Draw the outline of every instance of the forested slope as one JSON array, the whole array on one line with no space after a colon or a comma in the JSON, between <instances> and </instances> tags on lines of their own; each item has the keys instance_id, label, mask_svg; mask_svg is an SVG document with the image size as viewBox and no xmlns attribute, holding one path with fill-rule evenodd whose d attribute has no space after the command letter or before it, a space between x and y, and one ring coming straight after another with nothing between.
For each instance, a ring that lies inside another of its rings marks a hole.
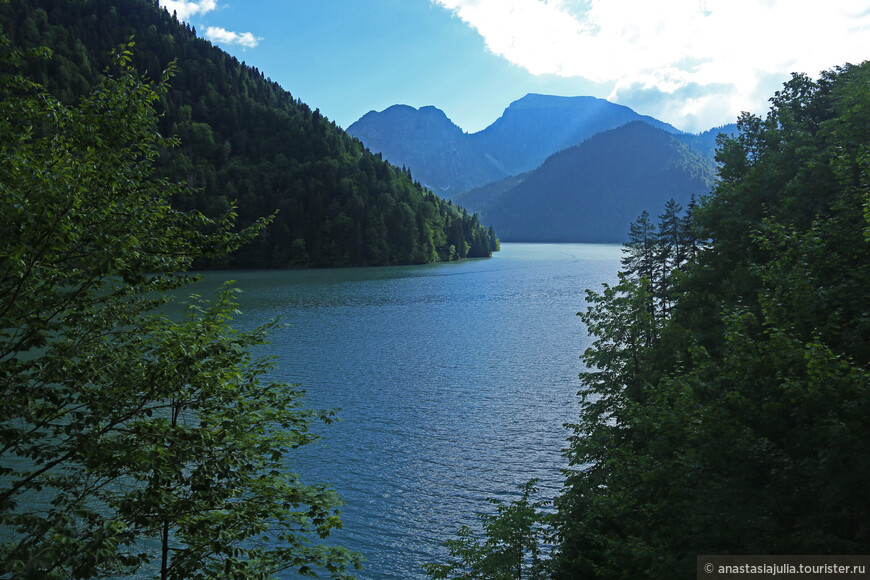
<instances>
[{"instance_id":1,"label":"forested slope","mask_svg":"<svg viewBox=\"0 0 870 580\"><path fill-rule=\"evenodd\" d=\"M620 127L597 134L581 144L552 155L535 171L465 193L456 198L457 202L478 212L498 230L500 236L507 241L534 242L620 242L625 240L626 225L645 209L657 213L664 209L665 202L671 198L687 205L692 197L708 193L715 176L713 161L681 143L676 136L642 121L634 121Z\"/></svg>"},{"instance_id":2,"label":"forested slope","mask_svg":"<svg viewBox=\"0 0 870 580\"><path fill-rule=\"evenodd\" d=\"M658 228L647 218L634 223L620 283L588 296L590 307L582 316L597 340L584 357L591 370L582 375L584 405L568 450L573 467L559 502L558 531L562 544L555 571L560 578L695 578L698 554L864 554L870 545L870 497L865 491L870 472L868 456L870 397L870 163L870 62L829 70L816 81L798 74L775 95L767 118L743 114L737 138L720 141L720 182L687 221L664 218Z\"/></svg>"},{"instance_id":3,"label":"forested slope","mask_svg":"<svg viewBox=\"0 0 870 580\"><path fill-rule=\"evenodd\" d=\"M408 167L436 192L454 201L463 193L490 183L536 169L549 157L564 149L572 147L598 134L635 121L642 121L670 133L679 134L675 128L654 118L639 114L627 107L592 97L564 97L535 94L528 94L511 104L495 122L477 133L466 134L448 118L443 111L431 106L416 109L405 106L394 106L380 112L371 111L348 127L348 132L359 138L374 151L380 152L391 162Z\"/></svg>"},{"instance_id":4,"label":"forested slope","mask_svg":"<svg viewBox=\"0 0 870 580\"><path fill-rule=\"evenodd\" d=\"M162 104L166 111L160 122L161 133L181 137L181 147L165 151L159 164L166 175L196 188L196 193L174 201L179 209L197 209L212 217L237 203L240 227L278 211L273 223L257 240L217 265L237 267L303 267L400 264L489 256L495 243L494 232L485 230L474 216L439 198L415 183L409 172L391 166L314 110L250 67L202 39L151 0L14 0L0 6L0 23L15 47L49 46L55 54L49 62L33 58L26 72L67 103L92 88L108 63L111 50L134 37L133 65L141 73L155 78L175 59L177 70Z\"/></svg>"},{"instance_id":5,"label":"forested slope","mask_svg":"<svg viewBox=\"0 0 870 580\"><path fill-rule=\"evenodd\" d=\"M870 171L870 61L825 71L817 81L797 73L771 100L772 108L765 118L745 113L739 119L737 136L718 139L719 180L710 195L684 209L671 200L657 219L645 211L630 226L617 283L587 293L587 309L579 314L595 340L582 357L588 368L580 375L582 404L565 452L570 463L562 493L551 508L535 498L535 479L521 486L522 497L480 515L480 532L464 526L456 538L445 542L450 559L424 566L431 578L476 577L639 580L699 578L698 555L830 555L826 564L839 563L837 556L866 553L870 544L870 496L865 491L870 472Z\"/></svg>"}]
</instances>

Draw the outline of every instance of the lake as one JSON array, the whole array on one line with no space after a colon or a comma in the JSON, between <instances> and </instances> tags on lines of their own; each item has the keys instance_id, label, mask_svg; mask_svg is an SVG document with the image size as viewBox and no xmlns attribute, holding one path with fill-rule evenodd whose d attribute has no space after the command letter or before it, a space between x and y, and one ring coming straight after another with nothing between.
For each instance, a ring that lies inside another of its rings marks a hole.
<instances>
[{"instance_id":1,"label":"lake","mask_svg":"<svg viewBox=\"0 0 870 580\"><path fill-rule=\"evenodd\" d=\"M621 254L619 245L567 244L505 244L493 258L422 266L301 271L252 271L209 273L197 292L231 276L243 291L237 324L246 328L278 316L291 326L275 331L267 352L278 356L276 378L304 386L309 407L339 409L340 422L320 428L321 440L294 453L294 467L308 482L330 482L346 502L342 510L344 529L330 537L331 542L362 552L368 561L358 577L385 579L425 578L421 564L445 559L447 550L439 546L464 524L476 527L475 513L492 508L484 498L516 499L518 485L534 477L541 479L541 496L551 498L558 494L566 461L561 454L568 432L562 425L577 418L581 352L590 344L577 312L585 308L585 290L615 281Z\"/></svg>"}]
</instances>

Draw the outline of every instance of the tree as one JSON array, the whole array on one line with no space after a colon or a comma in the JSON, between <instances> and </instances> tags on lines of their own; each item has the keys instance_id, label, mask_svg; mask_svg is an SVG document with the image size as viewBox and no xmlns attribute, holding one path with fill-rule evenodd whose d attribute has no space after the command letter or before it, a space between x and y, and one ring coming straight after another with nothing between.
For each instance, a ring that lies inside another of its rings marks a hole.
<instances>
[{"instance_id":1,"label":"tree","mask_svg":"<svg viewBox=\"0 0 870 580\"><path fill-rule=\"evenodd\" d=\"M112 0L110 8L104 0L6 0L0 3L0 23L10 36L13 47L26 48L42 42L56 53L51 63L29 58L24 64L26 73L67 104L94 88L111 49L133 33L138 45L132 60L138 70L156 73L177 58L178 73L162 98L157 127L162 134L180 136L183 146L163 150L156 162L156 174L187 183L198 191L173 199L173 208L185 210L196 209L212 219L222 214L230 203L236 202L239 227L250 225L262 216L278 211L266 231L228 256L197 260L195 268L264 268L357 266L425 262L448 254L449 243L433 252L417 252L407 245L409 231L391 227L392 209L404 203L436 237L445 235L443 222L439 224L427 207L446 208L447 203L414 183L409 175L383 161L356 140L263 75L195 34L151 0ZM305 240L305 252L288 252L296 240ZM37 35L24 34L28 19ZM453 242L458 250L471 240L467 233L461 244ZM344 225L336 222L340 215L350 218ZM418 221L414 220L411 234L418 234ZM468 226L471 215L461 219ZM486 235L482 225L476 234Z\"/></svg>"},{"instance_id":2,"label":"tree","mask_svg":"<svg viewBox=\"0 0 870 580\"><path fill-rule=\"evenodd\" d=\"M842 554L863 551L870 542L870 501L860 488L870 475L866 414L870 409L870 317L870 244L867 237L868 155L870 148L870 62L826 71L817 81L797 74L774 96L768 117L742 116L737 137L719 141L720 183L694 210L686 261L671 286L670 307L659 317L644 316L651 286L643 278L621 276L619 285L591 295L584 319L597 339L583 357L592 370L582 375L584 404L567 452L572 468L557 504L556 524L560 547L555 568L557 577L638 578L695 578L696 554Z\"/></svg>"},{"instance_id":3,"label":"tree","mask_svg":"<svg viewBox=\"0 0 870 580\"><path fill-rule=\"evenodd\" d=\"M688 252L685 227L685 219L682 215L682 207L671 198L666 204L664 213L659 216L660 221L658 230L659 248L657 259L659 270L663 273L661 281L656 291L659 299L659 306L663 315L667 314L671 307L673 279L674 274L682 268L687 258Z\"/></svg>"},{"instance_id":4,"label":"tree","mask_svg":"<svg viewBox=\"0 0 870 580\"><path fill-rule=\"evenodd\" d=\"M547 577L548 558L543 556L544 548L548 545L551 532L548 523L548 517L542 509L550 502L543 501L530 502L531 495L538 491L536 487L537 480L531 480L518 487L522 494L520 498L507 504L492 498L487 499L498 511L494 514L480 514L483 537L479 539L468 526L462 526L458 533L458 538L444 543L453 559L446 564L425 564L424 569L432 579L454 578L458 580L541 580Z\"/></svg>"},{"instance_id":5,"label":"tree","mask_svg":"<svg viewBox=\"0 0 870 580\"><path fill-rule=\"evenodd\" d=\"M132 43L119 49L99 86L74 106L63 105L37 85L14 72L15 66L46 51L18 52L0 35L3 74L0 78L0 398L0 529L4 530L0 556L0 575L40 578L81 578L126 575L146 566L162 578L227 577L263 578L289 566L305 574L318 565L341 577L359 561L355 554L307 540L339 526L336 495L324 486L303 484L288 466L291 450L312 440L309 423L331 417L302 408L299 389L265 380L270 362L252 358L250 349L263 342L269 326L240 334L228 325L235 308L232 289L225 289L211 304L194 297L180 322L159 309L194 278L184 273L196 258L222 255L254 237L269 220L261 220L240 234L233 233L233 210L216 219L171 209L170 198L187 194L183 187L154 177L154 160L175 141L159 136L154 105L166 92L170 70L156 83L142 80L130 66ZM152 540L157 552L143 547L142 539Z\"/></svg>"},{"instance_id":6,"label":"tree","mask_svg":"<svg viewBox=\"0 0 870 580\"><path fill-rule=\"evenodd\" d=\"M629 241L623 244L621 264L626 275L630 277L645 278L651 291L658 285L660 280L659 247L659 236L655 225L651 222L648 211L643 211L635 222L631 224L629 232Z\"/></svg>"},{"instance_id":7,"label":"tree","mask_svg":"<svg viewBox=\"0 0 870 580\"><path fill-rule=\"evenodd\" d=\"M490 225L488 229L487 237L488 236L490 250L494 252L500 250L500 242L496 235L496 234L492 225Z\"/></svg>"}]
</instances>

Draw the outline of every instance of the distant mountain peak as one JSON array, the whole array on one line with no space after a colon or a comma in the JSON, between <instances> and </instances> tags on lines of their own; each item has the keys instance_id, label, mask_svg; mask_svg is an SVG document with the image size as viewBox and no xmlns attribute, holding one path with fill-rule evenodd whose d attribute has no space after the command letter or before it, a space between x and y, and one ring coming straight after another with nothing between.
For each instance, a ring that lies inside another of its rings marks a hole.
<instances>
[{"instance_id":1,"label":"distant mountain peak","mask_svg":"<svg viewBox=\"0 0 870 580\"><path fill-rule=\"evenodd\" d=\"M380 135L385 131L389 132L398 130L417 131L421 130L461 134L465 132L449 119L444 111L433 106L429 105L418 108L398 103L379 112L374 110L367 113L347 129L348 132L359 137L371 137L372 132ZM381 143L366 143L371 149L377 149L387 144Z\"/></svg>"},{"instance_id":2,"label":"distant mountain peak","mask_svg":"<svg viewBox=\"0 0 870 580\"><path fill-rule=\"evenodd\" d=\"M608 101L594 97L588 96L561 96L547 95L535 93L528 93L523 97L511 103L507 109L542 109L549 108L556 109L579 105L580 104L589 104L598 102L603 103L608 103Z\"/></svg>"},{"instance_id":3,"label":"distant mountain peak","mask_svg":"<svg viewBox=\"0 0 870 580\"><path fill-rule=\"evenodd\" d=\"M438 108L432 105L427 105L419 108L418 111L422 113L430 114L434 114L439 116L443 116L444 118L448 118L445 112Z\"/></svg>"},{"instance_id":4,"label":"distant mountain peak","mask_svg":"<svg viewBox=\"0 0 870 580\"><path fill-rule=\"evenodd\" d=\"M418 115L434 116L443 118L451 122L444 111L432 105L428 105L417 108L404 104L394 104L381 111L372 110L365 114L360 120L371 117L377 117L381 116L386 117L405 115L411 116Z\"/></svg>"},{"instance_id":5,"label":"distant mountain peak","mask_svg":"<svg viewBox=\"0 0 870 580\"><path fill-rule=\"evenodd\" d=\"M372 111L348 128L348 132L360 139L373 151L380 152L393 163L406 166L425 184L437 191L456 195L482 185L537 168L550 156L564 149L577 145L599 133L619 127L633 121L642 121L674 135L682 135L678 129L657 119L637 113L629 107L591 96L559 96L529 93L509 105L498 119L481 131L469 134L453 123L443 111L433 106L425 106L418 109L404 105L396 105L378 113ZM708 139L695 139L697 143L706 145Z\"/></svg>"},{"instance_id":6,"label":"distant mountain peak","mask_svg":"<svg viewBox=\"0 0 870 580\"><path fill-rule=\"evenodd\" d=\"M406 105L394 105L380 112L371 111L347 128L348 133L358 138L371 150L380 153L388 160L396 165L412 168L413 176L423 184L440 193L465 191L480 184L500 179L505 173L493 160L487 159L484 153L476 150L468 141L468 134L447 117L445 112L431 105L417 108Z\"/></svg>"},{"instance_id":7,"label":"distant mountain peak","mask_svg":"<svg viewBox=\"0 0 870 580\"><path fill-rule=\"evenodd\" d=\"M715 176L713 160L683 143L683 137L653 126L642 120L634 120L615 128L600 132L581 143L553 154L536 170L470 191L456 197L455 201L470 210L481 213L481 218L494 226L504 241L565 242L624 242L628 226L642 211L649 210L652 215L658 215L670 197L685 206L693 195L707 194Z\"/></svg>"}]
</instances>

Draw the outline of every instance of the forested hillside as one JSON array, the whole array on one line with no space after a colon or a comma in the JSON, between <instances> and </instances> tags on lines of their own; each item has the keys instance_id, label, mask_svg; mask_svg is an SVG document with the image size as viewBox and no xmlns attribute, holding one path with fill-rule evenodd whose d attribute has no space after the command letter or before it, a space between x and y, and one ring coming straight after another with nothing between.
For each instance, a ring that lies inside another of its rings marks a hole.
<instances>
[{"instance_id":1,"label":"forested hillside","mask_svg":"<svg viewBox=\"0 0 870 580\"><path fill-rule=\"evenodd\" d=\"M641 121L634 121L618 128L600 133L577 146L554 154L539 169L457 196L457 202L478 212L497 229L502 240L530 242L621 242L625 240L626 225L645 209L655 213L662 211L667 200L672 198L687 206L693 195L700 196L708 193L715 176L713 160L682 144L678 137Z\"/></svg>"},{"instance_id":2,"label":"forested hillside","mask_svg":"<svg viewBox=\"0 0 870 580\"><path fill-rule=\"evenodd\" d=\"M682 143L706 157L714 159L719 135L724 135L730 137L736 136L738 132L738 128L736 123L732 123L716 127L698 134L681 133L674 136Z\"/></svg>"},{"instance_id":3,"label":"forested hillside","mask_svg":"<svg viewBox=\"0 0 870 580\"><path fill-rule=\"evenodd\" d=\"M743 114L737 138L722 141L718 152L720 183L683 226L671 219L637 221L623 263L625 270L619 284L589 295L590 308L582 317L597 340L584 356L591 370L582 376L584 406L568 451L573 468L558 506L561 549L556 575L565 578L695 578L698 554L864 554L870 544L870 499L868 495L870 422L870 214L870 62L830 70L817 81L797 74L775 95L767 118Z\"/></svg>"},{"instance_id":4,"label":"forested hillside","mask_svg":"<svg viewBox=\"0 0 870 580\"><path fill-rule=\"evenodd\" d=\"M593 371L584 376L586 404L569 455L578 470L570 477L560 506L564 543L560 569L564 577L695 577L695 555L708 553L769 554L862 554L870 541L866 524L870 509L863 487L870 473L867 457L870 366L870 223L867 212L870 64L830 72L817 81L798 75L776 95L767 119L746 115L740 119L740 136L719 148L721 182L710 199L699 208L692 235L675 238L636 226L622 283L590 297L592 308L583 317L600 340L585 355Z\"/></svg>"},{"instance_id":5,"label":"forested hillside","mask_svg":"<svg viewBox=\"0 0 870 580\"><path fill-rule=\"evenodd\" d=\"M631 224L617 283L587 293L587 309L579 314L595 341L582 357L589 369L580 375L582 405L566 453L570 462L562 495L555 500L555 513L534 498L535 481L522 486L522 497L481 516L483 535L462 527L457 538L446 542L451 560L425 566L431 577L594 578L618 580L697 579L699 554L863 555L870 544L870 496L865 492L870 473L870 213L870 67L869 61L825 71L817 81L797 74L773 98L768 116L741 115L736 137L719 139L720 180L709 196L689 208L670 201L658 218L645 211Z\"/></svg>"},{"instance_id":6,"label":"forested hillside","mask_svg":"<svg viewBox=\"0 0 870 580\"><path fill-rule=\"evenodd\" d=\"M510 104L501 117L484 130L470 136L472 142L498 159L511 175L536 169L550 156L560 151L577 145L602 132L614 129L635 121L641 121L669 133L680 133L676 128L655 118L640 114L628 107L590 96L567 97L536 94L529 94Z\"/></svg>"},{"instance_id":7,"label":"forested hillside","mask_svg":"<svg viewBox=\"0 0 870 580\"><path fill-rule=\"evenodd\" d=\"M320 114L265 77L261 71L247 66L204 40L150 0L13 0L0 6L0 23L15 47L48 46L55 54L51 60L30 59L26 72L68 104L94 86L108 62L111 49L134 38L133 65L142 74L155 78L175 59L177 70L161 103L166 112L159 122L162 135L178 135L182 146L164 151L159 163L160 171L195 188L195 193L175 199L178 209L197 209L213 217L236 204L241 228L277 211L274 221L254 242L214 266L247 267L305 267L403 264L488 256L495 245L494 232L485 230L475 217L419 186L407 171L389 165Z\"/></svg>"}]
</instances>

